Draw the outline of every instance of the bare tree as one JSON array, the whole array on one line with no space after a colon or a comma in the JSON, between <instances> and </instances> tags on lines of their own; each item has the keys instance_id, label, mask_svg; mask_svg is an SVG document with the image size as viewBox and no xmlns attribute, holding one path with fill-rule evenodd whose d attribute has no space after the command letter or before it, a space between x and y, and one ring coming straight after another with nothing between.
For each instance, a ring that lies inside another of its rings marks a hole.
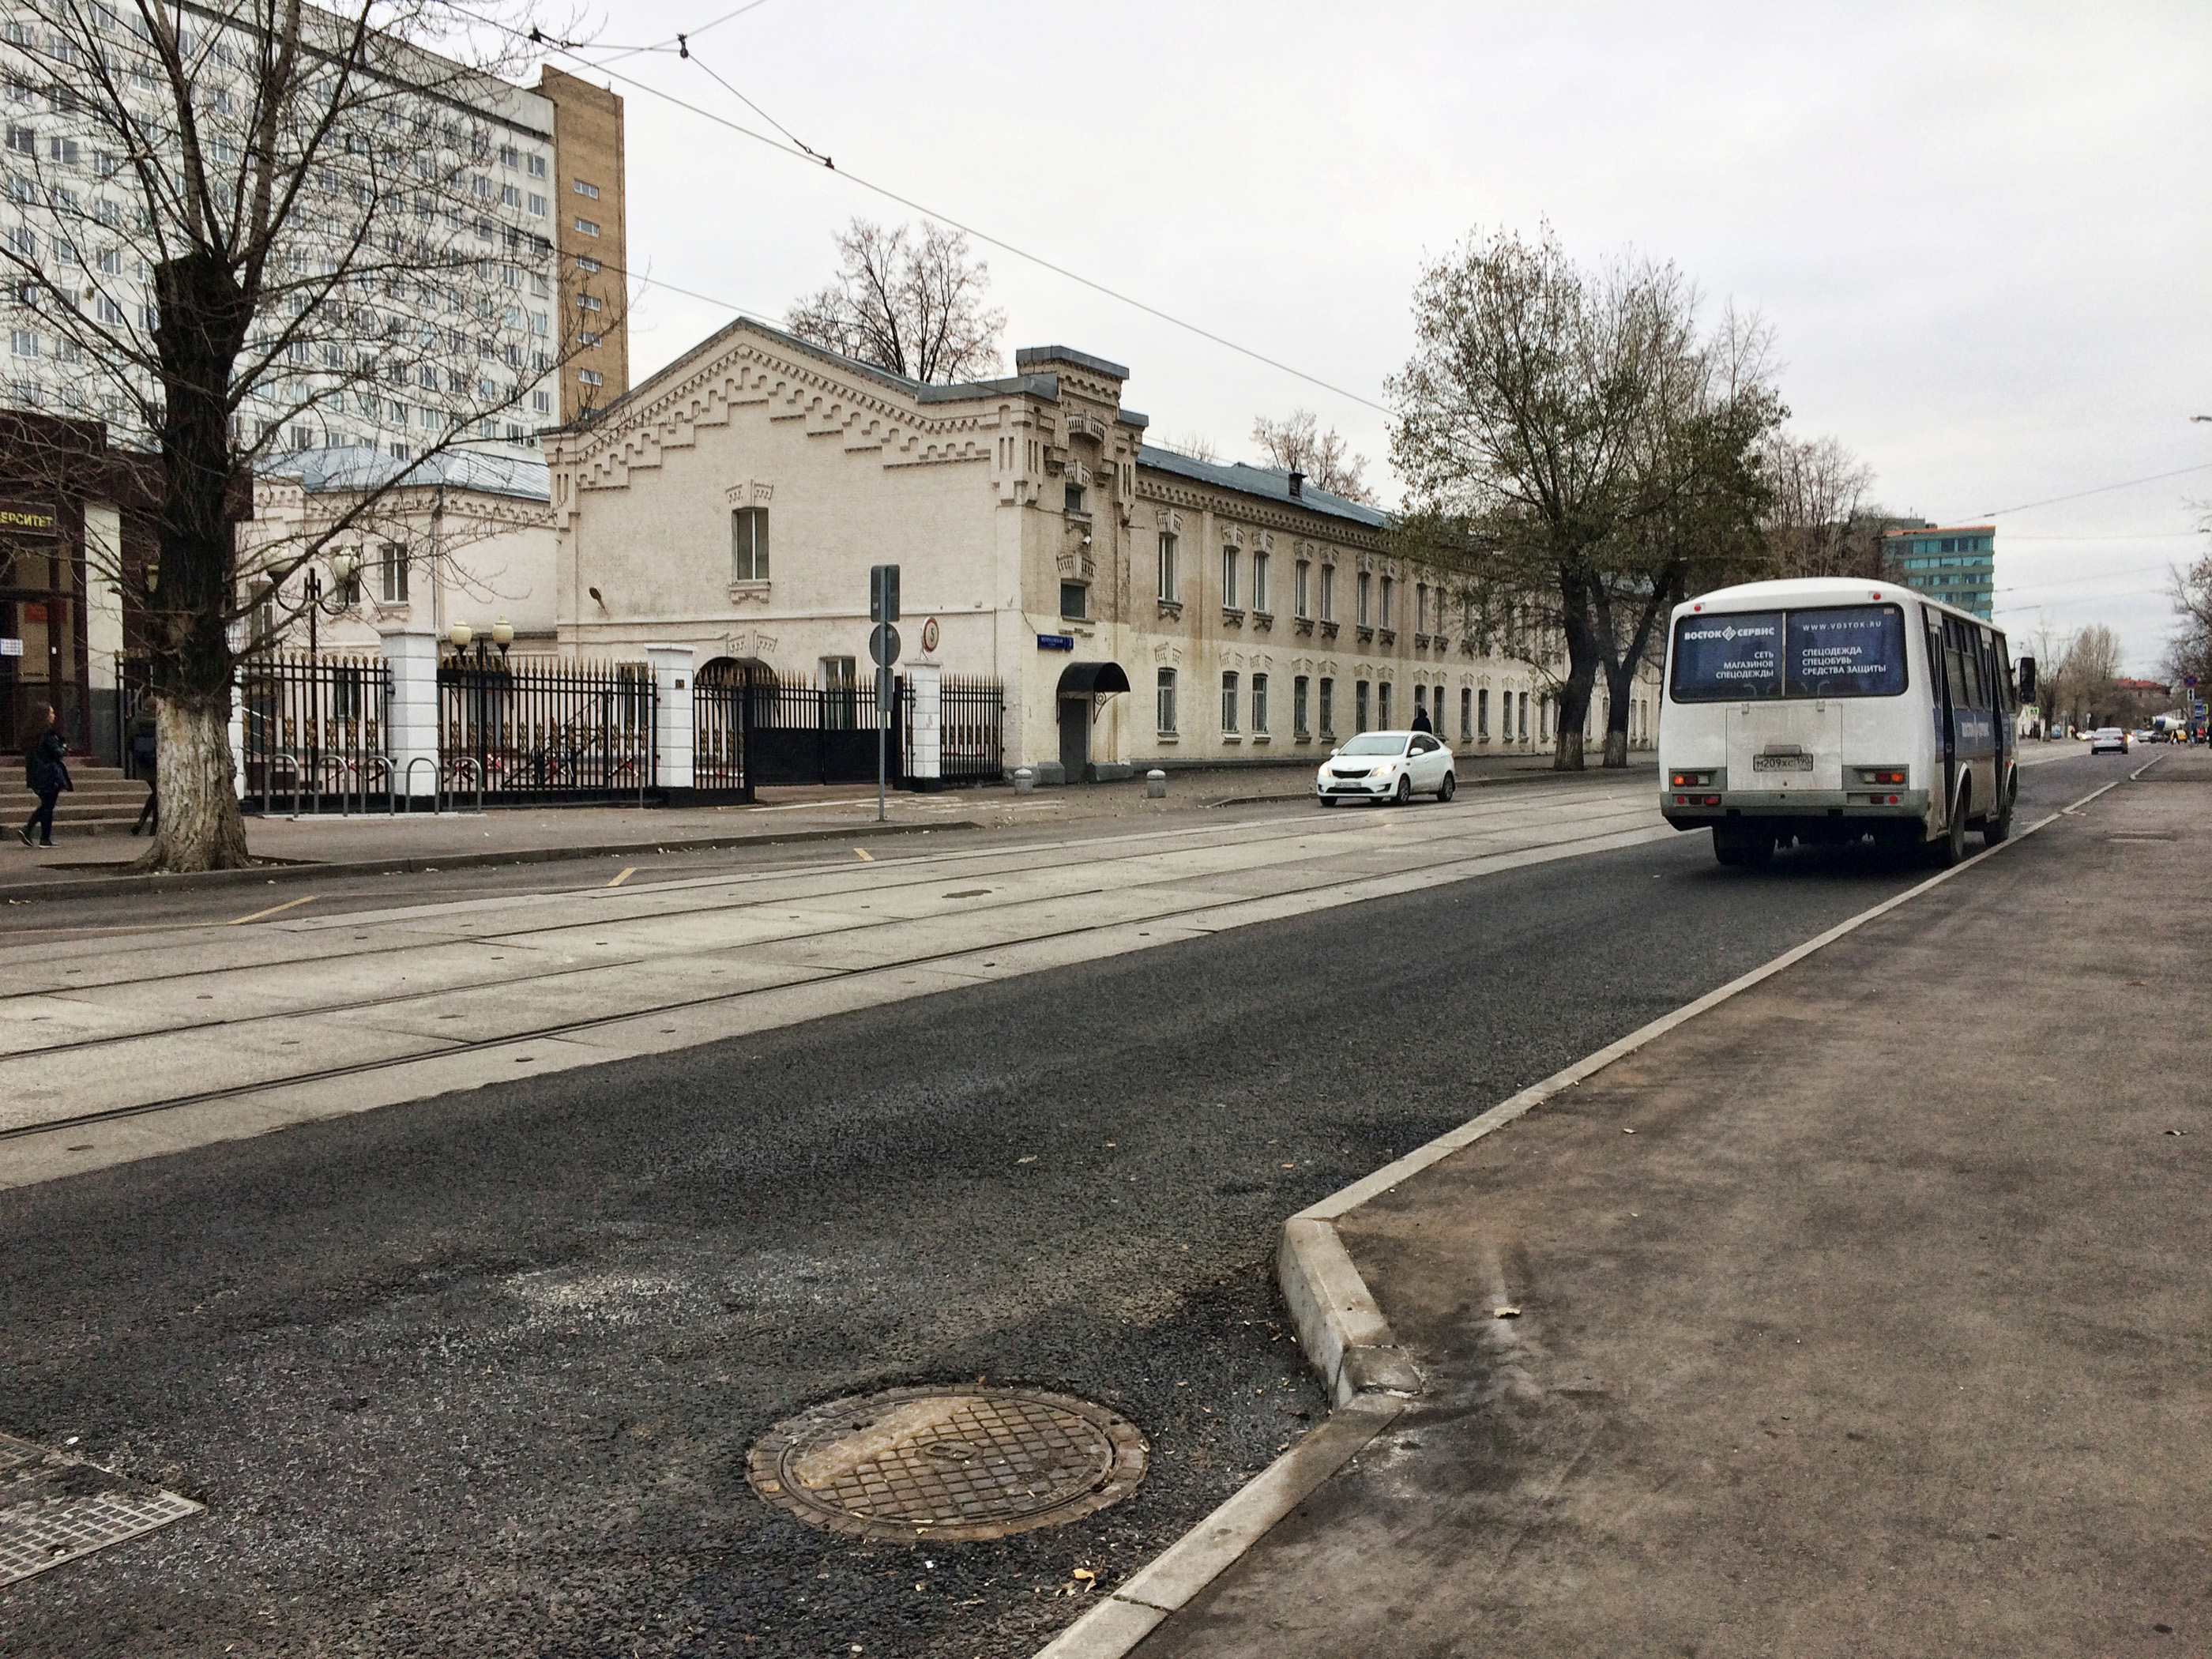
<instances>
[{"instance_id":1,"label":"bare tree","mask_svg":"<svg viewBox=\"0 0 2212 1659\"><path fill-rule=\"evenodd\" d=\"M2170 592L2179 625L2166 653L2166 666L2176 684L2192 675L2197 678L2200 696L2205 685L2212 685L2212 550L2198 556L2185 572L2176 568L2172 574ZM2212 534L2212 515L2207 515L2199 526Z\"/></svg>"},{"instance_id":2,"label":"bare tree","mask_svg":"<svg viewBox=\"0 0 2212 1659\"><path fill-rule=\"evenodd\" d=\"M1194 459L1211 463L1219 461L1220 447L1212 439L1194 429L1180 435L1157 440L1158 447Z\"/></svg>"},{"instance_id":3,"label":"bare tree","mask_svg":"<svg viewBox=\"0 0 2212 1659\"><path fill-rule=\"evenodd\" d=\"M238 866L248 862L228 734L234 665L289 620L285 581L377 514L384 497L456 446L524 430L507 424L574 344L551 292L532 293L520 272L547 249L493 222L487 173L496 136L478 112L514 92L494 81L496 59L462 64L431 50L483 20L433 0L358 0L337 10L279 0L20 0L0 52L0 94L26 112L9 118L4 311L31 349L55 353L64 365L64 414L98 415L120 440L158 454L157 557L99 570L142 619L160 720L160 835L144 866L169 871ZM358 486L314 533L262 550L258 576L236 569L234 532L252 477L288 451L336 445L392 424L404 416L409 441L362 448Z\"/></svg>"},{"instance_id":4,"label":"bare tree","mask_svg":"<svg viewBox=\"0 0 2212 1659\"><path fill-rule=\"evenodd\" d=\"M1763 447L1760 471L1771 495L1763 524L1775 574L1784 577L1841 576L1873 580L1884 577L1881 532L1895 520L1866 498L1874 481L1874 471L1832 435L1804 441L1778 434Z\"/></svg>"},{"instance_id":5,"label":"bare tree","mask_svg":"<svg viewBox=\"0 0 2212 1659\"><path fill-rule=\"evenodd\" d=\"M1372 503L1374 497L1364 477L1368 458L1352 453L1348 441L1334 428L1321 431L1314 412L1295 409L1288 417L1278 422L1265 416L1255 417L1252 441L1261 447L1270 466L1299 472L1316 488L1354 502Z\"/></svg>"},{"instance_id":6,"label":"bare tree","mask_svg":"<svg viewBox=\"0 0 2212 1659\"><path fill-rule=\"evenodd\" d=\"M971 256L965 235L925 220L918 239L904 224L890 229L856 216L836 238L842 261L837 279L793 307L786 320L790 332L848 356L922 382L950 384L989 377L998 367L1005 313L985 306L989 272L986 263Z\"/></svg>"},{"instance_id":7,"label":"bare tree","mask_svg":"<svg viewBox=\"0 0 2212 1659\"><path fill-rule=\"evenodd\" d=\"M1556 768L1579 770L1594 684L1603 672L1609 689L1606 764L1625 765L1632 689L1661 619L1690 586L1760 565L1758 520L1768 495L1756 463L1761 446L1784 413L1769 383L1765 331L1730 314L1710 338L1698 337L1695 291L1673 266L1625 258L1592 273L1569 259L1547 228L1534 244L1509 231L1476 239L1424 271L1415 290L1416 355L1389 386L1398 412L1392 435L1394 461L1410 493L1393 540L1407 556L1456 572L1464 598L1488 617L1537 611L1534 638L1555 637L1565 648L1567 672L1559 686Z\"/></svg>"}]
</instances>

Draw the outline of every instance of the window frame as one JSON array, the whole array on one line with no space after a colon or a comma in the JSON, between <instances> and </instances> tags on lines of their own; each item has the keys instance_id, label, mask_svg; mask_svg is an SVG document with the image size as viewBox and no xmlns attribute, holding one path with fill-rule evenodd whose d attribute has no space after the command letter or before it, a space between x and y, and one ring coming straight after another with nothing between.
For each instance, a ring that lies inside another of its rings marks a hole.
<instances>
[{"instance_id":1,"label":"window frame","mask_svg":"<svg viewBox=\"0 0 2212 1659\"><path fill-rule=\"evenodd\" d=\"M765 583L771 580L769 508L759 506L748 506L732 508L731 583Z\"/></svg>"}]
</instances>

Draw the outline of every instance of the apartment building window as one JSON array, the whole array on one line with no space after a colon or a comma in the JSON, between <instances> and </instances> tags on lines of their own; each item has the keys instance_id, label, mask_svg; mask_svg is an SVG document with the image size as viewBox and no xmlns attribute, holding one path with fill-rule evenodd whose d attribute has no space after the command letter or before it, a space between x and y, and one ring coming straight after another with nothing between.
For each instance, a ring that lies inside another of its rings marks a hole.
<instances>
[{"instance_id":1,"label":"apartment building window","mask_svg":"<svg viewBox=\"0 0 2212 1659\"><path fill-rule=\"evenodd\" d=\"M1477 724L1475 734L1480 742L1487 742L1490 738L1490 690L1483 687L1475 693Z\"/></svg>"},{"instance_id":2,"label":"apartment building window","mask_svg":"<svg viewBox=\"0 0 2212 1659\"><path fill-rule=\"evenodd\" d=\"M599 261L587 255L577 254L574 258L575 265L578 270L589 273L598 273L603 269Z\"/></svg>"},{"instance_id":3,"label":"apartment building window","mask_svg":"<svg viewBox=\"0 0 2212 1659\"><path fill-rule=\"evenodd\" d=\"M37 234L27 226L10 226L6 232L7 246L10 253L25 259L35 259L37 253Z\"/></svg>"},{"instance_id":4,"label":"apartment building window","mask_svg":"<svg viewBox=\"0 0 2212 1659\"><path fill-rule=\"evenodd\" d=\"M1224 735L1238 734L1239 675L1234 671L1223 672L1222 680L1222 730Z\"/></svg>"},{"instance_id":5,"label":"apartment building window","mask_svg":"<svg viewBox=\"0 0 2212 1659\"><path fill-rule=\"evenodd\" d=\"M1268 586L1270 556L1267 552L1255 550L1252 562L1251 583L1251 608L1256 613L1270 612Z\"/></svg>"},{"instance_id":6,"label":"apartment building window","mask_svg":"<svg viewBox=\"0 0 2212 1659\"><path fill-rule=\"evenodd\" d=\"M512 168L518 167L520 161L519 148L511 144L502 144L498 152L500 163L503 167Z\"/></svg>"},{"instance_id":7,"label":"apartment building window","mask_svg":"<svg viewBox=\"0 0 2212 1659\"><path fill-rule=\"evenodd\" d=\"M1071 482L1064 485L1064 511L1072 514L1082 514L1085 510L1085 489L1079 483Z\"/></svg>"},{"instance_id":8,"label":"apartment building window","mask_svg":"<svg viewBox=\"0 0 2212 1659\"><path fill-rule=\"evenodd\" d=\"M1334 678L1324 677L1319 680L1317 704L1318 735L1324 739L1333 739L1334 735Z\"/></svg>"},{"instance_id":9,"label":"apartment building window","mask_svg":"<svg viewBox=\"0 0 2212 1659\"><path fill-rule=\"evenodd\" d=\"M1321 569L1320 594L1320 617L1322 621L1333 623L1335 619L1334 598L1335 567L1325 563Z\"/></svg>"},{"instance_id":10,"label":"apartment building window","mask_svg":"<svg viewBox=\"0 0 2212 1659\"><path fill-rule=\"evenodd\" d=\"M1363 628L1370 626L1371 574L1366 572L1359 572L1357 581L1357 625Z\"/></svg>"},{"instance_id":11,"label":"apartment building window","mask_svg":"<svg viewBox=\"0 0 2212 1659\"><path fill-rule=\"evenodd\" d=\"M7 128L6 144L8 150L36 158L38 149L34 131L29 127L10 124Z\"/></svg>"},{"instance_id":12,"label":"apartment building window","mask_svg":"<svg viewBox=\"0 0 2212 1659\"><path fill-rule=\"evenodd\" d=\"M1426 687L1417 682L1413 690L1413 701L1415 712L1417 718L1427 712ZM1441 723L1439 720L1432 718L1431 722L1432 729ZM1440 706L1437 712L1441 715Z\"/></svg>"},{"instance_id":13,"label":"apartment building window","mask_svg":"<svg viewBox=\"0 0 2212 1659\"><path fill-rule=\"evenodd\" d=\"M1060 586L1060 615L1064 619L1087 620L1087 585L1078 582L1061 582Z\"/></svg>"},{"instance_id":14,"label":"apartment building window","mask_svg":"<svg viewBox=\"0 0 2212 1659\"><path fill-rule=\"evenodd\" d=\"M599 387L604 386L604 377L599 372L589 369L583 369L579 371L578 378L580 384L592 387Z\"/></svg>"},{"instance_id":15,"label":"apartment building window","mask_svg":"<svg viewBox=\"0 0 2212 1659\"><path fill-rule=\"evenodd\" d=\"M599 298L587 294L577 295L577 306L580 311L596 314L603 310L603 303Z\"/></svg>"},{"instance_id":16,"label":"apartment building window","mask_svg":"<svg viewBox=\"0 0 2212 1659\"><path fill-rule=\"evenodd\" d=\"M1176 671L1172 668L1164 667L1158 670L1156 684L1157 715L1157 729L1161 735L1173 735L1176 731Z\"/></svg>"},{"instance_id":17,"label":"apartment building window","mask_svg":"<svg viewBox=\"0 0 2212 1659\"><path fill-rule=\"evenodd\" d=\"M544 178L546 174L546 161L543 155L532 154L526 158L526 172L529 176L535 178Z\"/></svg>"},{"instance_id":18,"label":"apartment building window","mask_svg":"<svg viewBox=\"0 0 2212 1659\"><path fill-rule=\"evenodd\" d=\"M14 356L36 359L40 354L40 343L39 334L33 331L17 329L11 331L10 350Z\"/></svg>"},{"instance_id":19,"label":"apartment building window","mask_svg":"<svg viewBox=\"0 0 2212 1659\"><path fill-rule=\"evenodd\" d=\"M550 414L551 410L551 399L550 392L540 390L532 392L532 404L534 412L539 414Z\"/></svg>"},{"instance_id":20,"label":"apartment building window","mask_svg":"<svg viewBox=\"0 0 2212 1659\"><path fill-rule=\"evenodd\" d=\"M1419 583L1416 586L1416 611L1414 627L1416 634L1428 632L1428 604L1429 588L1426 583Z\"/></svg>"},{"instance_id":21,"label":"apartment building window","mask_svg":"<svg viewBox=\"0 0 2212 1659\"><path fill-rule=\"evenodd\" d=\"M1379 626L1385 630L1394 629L1394 579L1386 575L1382 579Z\"/></svg>"},{"instance_id":22,"label":"apartment building window","mask_svg":"<svg viewBox=\"0 0 2212 1659\"><path fill-rule=\"evenodd\" d=\"M1364 732L1370 728L1370 682L1363 679L1355 682L1354 733Z\"/></svg>"},{"instance_id":23,"label":"apartment building window","mask_svg":"<svg viewBox=\"0 0 2212 1659\"><path fill-rule=\"evenodd\" d=\"M1162 532L1158 538L1158 598L1164 603L1177 603L1177 536L1172 532ZM1172 726L1164 723L1162 730L1172 730Z\"/></svg>"},{"instance_id":24,"label":"apartment building window","mask_svg":"<svg viewBox=\"0 0 2212 1659\"><path fill-rule=\"evenodd\" d=\"M1250 695L1251 731L1255 737L1264 737L1269 734L1268 697L1269 676L1265 673L1254 673L1251 678Z\"/></svg>"},{"instance_id":25,"label":"apartment building window","mask_svg":"<svg viewBox=\"0 0 2212 1659\"><path fill-rule=\"evenodd\" d=\"M1474 694L1471 689L1462 688L1461 694L1460 724L1460 738L1462 742L1470 741L1474 736L1473 716L1472 708Z\"/></svg>"},{"instance_id":26,"label":"apartment building window","mask_svg":"<svg viewBox=\"0 0 2212 1659\"><path fill-rule=\"evenodd\" d=\"M732 514L732 581L766 581L769 580L769 509L763 507L736 508Z\"/></svg>"},{"instance_id":27,"label":"apartment building window","mask_svg":"<svg viewBox=\"0 0 2212 1659\"><path fill-rule=\"evenodd\" d=\"M521 193L517 186L511 185L503 185L501 188L501 202L503 208L516 209L521 205Z\"/></svg>"},{"instance_id":28,"label":"apartment building window","mask_svg":"<svg viewBox=\"0 0 2212 1659\"><path fill-rule=\"evenodd\" d=\"M1302 620L1310 620L1310 561L1300 560L1296 562L1294 572L1294 616Z\"/></svg>"},{"instance_id":29,"label":"apartment building window","mask_svg":"<svg viewBox=\"0 0 2212 1659\"><path fill-rule=\"evenodd\" d=\"M533 192L528 194L526 199L527 211L534 216L544 216L548 210L547 198L542 194Z\"/></svg>"},{"instance_id":30,"label":"apartment building window","mask_svg":"<svg viewBox=\"0 0 2212 1659\"><path fill-rule=\"evenodd\" d=\"M395 543L384 543L380 561L380 595L382 602L387 605L405 604L409 599L409 559L405 545Z\"/></svg>"},{"instance_id":31,"label":"apartment building window","mask_svg":"<svg viewBox=\"0 0 2212 1659\"><path fill-rule=\"evenodd\" d=\"M600 228L598 223L578 216L574 221L574 228L580 234L596 238L600 235Z\"/></svg>"},{"instance_id":32,"label":"apartment building window","mask_svg":"<svg viewBox=\"0 0 2212 1659\"><path fill-rule=\"evenodd\" d=\"M597 185L577 178L574 182L574 193L594 200L599 199L600 191Z\"/></svg>"},{"instance_id":33,"label":"apartment building window","mask_svg":"<svg viewBox=\"0 0 2212 1659\"><path fill-rule=\"evenodd\" d=\"M1393 729L1393 683L1387 681L1378 682L1376 689L1376 716L1378 729Z\"/></svg>"},{"instance_id":34,"label":"apartment building window","mask_svg":"<svg viewBox=\"0 0 2212 1659\"><path fill-rule=\"evenodd\" d=\"M1224 608L1236 609L1239 604L1238 550L1233 545L1224 545L1222 550L1222 604Z\"/></svg>"},{"instance_id":35,"label":"apartment building window","mask_svg":"<svg viewBox=\"0 0 2212 1659\"><path fill-rule=\"evenodd\" d=\"M1524 691L1518 694L1518 740L1524 743L1528 740L1529 730L1529 694Z\"/></svg>"},{"instance_id":36,"label":"apartment building window","mask_svg":"<svg viewBox=\"0 0 2212 1659\"><path fill-rule=\"evenodd\" d=\"M1292 714L1294 738L1300 741L1307 740L1310 735L1309 719L1310 696L1310 678L1302 675L1294 677Z\"/></svg>"}]
</instances>

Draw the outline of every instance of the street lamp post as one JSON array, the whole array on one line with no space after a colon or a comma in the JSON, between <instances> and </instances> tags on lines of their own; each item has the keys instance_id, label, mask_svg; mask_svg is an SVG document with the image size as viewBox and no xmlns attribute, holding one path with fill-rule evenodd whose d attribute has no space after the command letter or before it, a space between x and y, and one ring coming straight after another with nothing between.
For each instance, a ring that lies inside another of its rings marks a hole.
<instances>
[{"instance_id":1,"label":"street lamp post","mask_svg":"<svg viewBox=\"0 0 2212 1659\"><path fill-rule=\"evenodd\" d=\"M488 634L479 635L467 623L457 621L449 627L447 636L464 674L467 676L474 694L473 724L479 788L487 779L488 756L485 732L489 714L489 648L495 647L503 669L514 636L513 626L502 617L495 621ZM468 665L467 656L473 641L475 663L472 673Z\"/></svg>"},{"instance_id":2,"label":"street lamp post","mask_svg":"<svg viewBox=\"0 0 2212 1659\"><path fill-rule=\"evenodd\" d=\"M318 811L321 790L321 748L324 734L320 698L322 680L319 659L319 619L324 610L324 588L318 567L312 561L307 566L304 580L305 609L309 631L309 662L307 665L309 720L308 768L314 784ZM331 567L336 586L329 612L334 618L349 610L356 601L355 583L360 567L358 556L343 550L331 557ZM341 784L341 808L343 811L343 787Z\"/></svg>"}]
</instances>

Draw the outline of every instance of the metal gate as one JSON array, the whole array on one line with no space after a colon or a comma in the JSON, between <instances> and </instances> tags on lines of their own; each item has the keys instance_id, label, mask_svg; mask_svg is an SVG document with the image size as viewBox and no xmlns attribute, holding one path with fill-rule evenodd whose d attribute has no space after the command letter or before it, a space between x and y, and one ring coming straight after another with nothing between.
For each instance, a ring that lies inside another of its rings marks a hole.
<instances>
[{"instance_id":1,"label":"metal gate","mask_svg":"<svg viewBox=\"0 0 2212 1659\"><path fill-rule=\"evenodd\" d=\"M456 656L441 664L438 672L440 763L452 788L467 794L480 786L487 804L609 800L634 797L641 805L655 781L657 689L646 664Z\"/></svg>"},{"instance_id":2,"label":"metal gate","mask_svg":"<svg viewBox=\"0 0 2212 1659\"><path fill-rule=\"evenodd\" d=\"M386 748L392 677L382 658L310 657L304 653L270 653L240 665L239 687L244 738L244 808L250 811L343 810L350 800L366 809L371 797L389 797L392 771Z\"/></svg>"},{"instance_id":3,"label":"metal gate","mask_svg":"<svg viewBox=\"0 0 2212 1659\"><path fill-rule=\"evenodd\" d=\"M940 681L939 750L941 778L947 783L996 783L1003 781L1004 690L999 681L989 679L958 679L948 677ZM906 702L902 726L911 744L911 697Z\"/></svg>"},{"instance_id":4,"label":"metal gate","mask_svg":"<svg viewBox=\"0 0 2212 1659\"><path fill-rule=\"evenodd\" d=\"M874 782L878 775L878 718L873 688L845 684L823 684L752 670L720 696L735 708L746 789L775 785ZM897 786L903 780L902 721L895 721L884 762L887 781ZM902 701L908 694L902 684L896 688ZM695 701L695 732L701 718Z\"/></svg>"}]
</instances>

